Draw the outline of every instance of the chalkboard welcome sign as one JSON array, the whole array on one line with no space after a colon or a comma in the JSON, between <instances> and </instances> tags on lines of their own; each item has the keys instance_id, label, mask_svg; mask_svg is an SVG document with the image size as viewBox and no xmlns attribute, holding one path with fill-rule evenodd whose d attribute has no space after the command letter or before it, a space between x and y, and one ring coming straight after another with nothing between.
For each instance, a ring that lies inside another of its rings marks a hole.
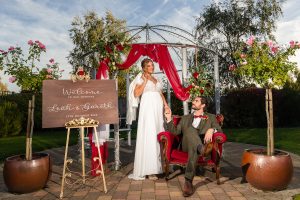
<instances>
[{"instance_id":1,"label":"chalkboard welcome sign","mask_svg":"<svg viewBox=\"0 0 300 200\"><path fill-rule=\"evenodd\" d=\"M73 82L70 80L45 80L43 83L42 95L43 99L42 110L42 128L64 127L64 124L70 120L80 118L80 117L91 118L100 122L100 124L113 124L118 123L118 105L116 85L115 80L91 80L88 82L83 81Z\"/></svg>"}]
</instances>

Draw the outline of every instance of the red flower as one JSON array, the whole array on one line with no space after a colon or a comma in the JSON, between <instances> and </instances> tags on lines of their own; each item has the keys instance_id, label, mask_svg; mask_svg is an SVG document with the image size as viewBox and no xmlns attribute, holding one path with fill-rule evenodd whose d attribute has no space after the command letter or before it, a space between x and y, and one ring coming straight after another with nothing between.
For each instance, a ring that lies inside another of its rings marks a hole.
<instances>
[{"instance_id":1,"label":"red flower","mask_svg":"<svg viewBox=\"0 0 300 200\"><path fill-rule=\"evenodd\" d=\"M38 44L41 50L42 49L46 49L45 45L41 43L38 43Z\"/></svg>"},{"instance_id":2,"label":"red flower","mask_svg":"<svg viewBox=\"0 0 300 200\"><path fill-rule=\"evenodd\" d=\"M125 48L120 44L119 44L115 46L117 47L116 48L120 51L121 51Z\"/></svg>"},{"instance_id":3,"label":"red flower","mask_svg":"<svg viewBox=\"0 0 300 200\"><path fill-rule=\"evenodd\" d=\"M197 79L199 75L199 73L198 72L194 72L193 75L194 78Z\"/></svg>"},{"instance_id":4,"label":"red flower","mask_svg":"<svg viewBox=\"0 0 300 200\"><path fill-rule=\"evenodd\" d=\"M186 91L190 92L190 91L193 87L193 85L189 85L186 89Z\"/></svg>"},{"instance_id":5,"label":"red flower","mask_svg":"<svg viewBox=\"0 0 300 200\"><path fill-rule=\"evenodd\" d=\"M229 67L229 71L234 71L236 67L234 64L231 64Z\"/></svg>"},{"instance_id":6,"label":"red flower","mask_svg":"<svg viewBox=\"0 0 300 200\"><path fill-rule=\"evenodd\" d=\"M32 46L33 45L33 41L31 40L29 40L28 43L28 45Z\"/></svg>"},{"instance_id":7,"label":"red flower","mask_svg":"<svg viewBox=\"0 0 300 200\"><path fill-rule=\"evenodd\" d=\"M204 93L204 89L200 89L200 93L203 94Z\"/></svg>"},{"instance_id":8,"label":"red flower","mask_svg":"<svg viewBox=\"0 0 300 200\"><path fill-rule=\"evenodd\" d=\"M8 51L13 51L15 49L12 45L11 47L9 47Z\"/></svg>"},{"instance_id":9,"label":"red flower","mask_svg":"<svg viewBox=\"0 0 300 200\"><path fill-rule=\"evenodd\" d=\"M293 48L295 47L295 41L291 40L293 41L288 42L290 43L290 47Z\"/></svg>"},{"instance_id":10,"label":"red flower","mask_svg":"<svg viewBox=\"0 0 300 200\"><path fill-rule=\"evenodd\" d=\"M273 46L271 49L271 50L274 54L277 53L278 49L278 47Z\"/></svg>"},{"instance_id":11,"label":"red flower","mask_svg":"<svg viewBox=\"0 0 300 200\"><path fill-rule=\"evenodd\" d=\"M52 57L49 61L50 63L54 63L54 59Z\"/></svg>"}]
</instances>

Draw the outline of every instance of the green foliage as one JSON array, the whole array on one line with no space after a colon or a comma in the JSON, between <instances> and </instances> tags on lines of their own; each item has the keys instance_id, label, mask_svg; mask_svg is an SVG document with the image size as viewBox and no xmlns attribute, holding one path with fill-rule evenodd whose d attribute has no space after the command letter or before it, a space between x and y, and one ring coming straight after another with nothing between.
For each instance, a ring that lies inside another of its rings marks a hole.
<instances>
[{"instance_id":1,"label":"green foliage","mask_svg":"<svg viewBox=\"0 0 300 200\"><path fill-rule=\"evenodd\" d=\"M8 101L13 103L17 105L18 107L19 113L21 116L21 123L23 132L27 131L26 130L27 123L28 107L28 101L31 100L32 96L33 93L27 92L20 92L22 93L18 93L2 96L0 96L0 102L4 101L2 102ZM35 102L34 121L34 130L41 130L42 128L42 97L41 93L37 93L36 95L35 93Z\"/></svg>"},{"instance_id":2,"label":"green foliage","mask_svg":"<svg viewBox=\"0 0 300 200\"><path fill-rule=\"evenodd\" d=\"M118 19L113 16L111 12L107 12L105 17L99 18L95 12L88 12L83 18L75 17L71 24L70 35L74 45L74 49L70 52L69 59L70 64L76 68L80 66L84 65L86 71L90 70L90 68L98 68L99 62L104 60L107 61L110 72L110 77L115 77L117 70L116 63L121 63L121 53L129 50L129 44L131 40L128 33L126 33L126 21Z\"/></svg>"},{"instance_id":3,"label":"green foliage","mask_svg":"<svg viewBox=\"0 0 300 200\"><path fill-rule=\"evenodd\" d=\"M197 23L196 28L199 44L206 46L216 51L219 57L220 73L220 82L223 87L242 86L247 85L247 81L243 79L243 77L237 74L231 74L227 67L232 64L236 64L236 59L233 54L240 48L240 43L242 39L251 35L255 35L267 38L274 38L272 33L275 29L276 20L280 17L282 13L281 6L282 2L275 0L270 1L268 0L247 0L243 1L237 0L226 0L217 4L213 3L204 9L204 10L197 19ZM205 49L198 52L199 63L203 64L207 64L207 58L212 58L213 54Z\"/></svg>"},{"instance_id":4,"label":"green foliage","mask_svg":"<svg viewBox=\"0 0 300 200\"><path fill-rule=\"evenodd\" d=\"M229 128L261 128L266 126L267 121L266 116L264 113L265 107L264 103L265 93L264 89L252 87L252 88L237 89L230 91L224 96L221 99L221 112L224 116L224 127ZM280 90L273 90L273 95L274 123L275 127L295 127L299 126L300 117L299 113L300 113L300 95L299 91L285 88Z\"/></svg>"},{"instance_id":5,"label":"green foliage","mask_svg":"<svg viewBox=\"0 0 300 200\"><path fill-rule=\"evenodd\" d=\"M4 101L4 103L0 104L0 125L1 123L0 130L0 137L5 137L9 136L18 135L20 132L22 128L22 117L20 112L17 106L17 104L7 101Z\"/></svg>"},{"instance_id":6,"label":"green foliage","mask_svg":"<svg viewBox=\"0 0 300 200\"><path fill-rule=\"evenodd\" d=\"M260 42L252 36L247 42L242 45L241 50L236 52L235 56L238 61L238 66L234 72L246 78L249 82L257 84L264 88L281 88L290 78L291 74L295 73L296 69L296 63L289 61L290 56L295 55L295 51L300 48L298 42L291 41L289 47L281 47L277 45L271 41L265 42Z\"/></svg>"},{"instance_id":7,"label":"green foliage","mask_svg":"<svg viewBox=\"0 0 300 200\"><path fill-rule=\"evenodd\" d=\"M50 59L50 63L44 68L40 69L36 62L37 60L39 63L42 52L46 52L46 46L39 41L32 42L34 41L30 40L28 41L29 49L27 58L24 58L23 50L19 47L15 47L11 46L7 51L0 50L0 68L4 68L4 73L12 76L8 79L11 83L16 82L19 87L23 90L28 91L32 91L37 92L41 90L42 85L42 81L46 79L58 79L61 75L61 71L59 71L58 63L55 63L53 59Z\"/></svg>"}]
</instances>

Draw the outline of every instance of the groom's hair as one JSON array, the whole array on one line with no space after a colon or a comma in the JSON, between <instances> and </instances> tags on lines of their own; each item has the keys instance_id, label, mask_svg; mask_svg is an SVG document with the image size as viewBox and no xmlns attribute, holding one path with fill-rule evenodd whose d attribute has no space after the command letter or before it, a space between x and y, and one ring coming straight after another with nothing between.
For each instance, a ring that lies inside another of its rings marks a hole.
<instances>
[{"instance_id":1,"label":"groom's hair","mask_svg":"<svg viewBox=\"0 0 300 200\"><path fill-rule=\"evenodd\" d=\"M144 68L145 67L147 63L152 62L153 63L152 59L148 58L144 58L146 59L143 59L141 63L141 67Z\"/></svg>"}]
</instances>

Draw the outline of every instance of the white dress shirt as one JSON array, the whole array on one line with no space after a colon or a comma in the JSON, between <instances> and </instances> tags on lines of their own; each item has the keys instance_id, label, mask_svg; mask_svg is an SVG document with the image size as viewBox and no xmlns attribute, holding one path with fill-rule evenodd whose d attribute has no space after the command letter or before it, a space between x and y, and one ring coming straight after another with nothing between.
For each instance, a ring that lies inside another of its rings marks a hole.
<instances>
[{"instance_id":1,"label":"white dress shirt","mask_svg":"<svg viewBox=\"0 0 300 200\"><path fill-rule=\"evenodd\" d=\"M201 121L201 118L194 118L192 124L193 127L196 128L198 127Z\"/></svg>"}]
</instances>

